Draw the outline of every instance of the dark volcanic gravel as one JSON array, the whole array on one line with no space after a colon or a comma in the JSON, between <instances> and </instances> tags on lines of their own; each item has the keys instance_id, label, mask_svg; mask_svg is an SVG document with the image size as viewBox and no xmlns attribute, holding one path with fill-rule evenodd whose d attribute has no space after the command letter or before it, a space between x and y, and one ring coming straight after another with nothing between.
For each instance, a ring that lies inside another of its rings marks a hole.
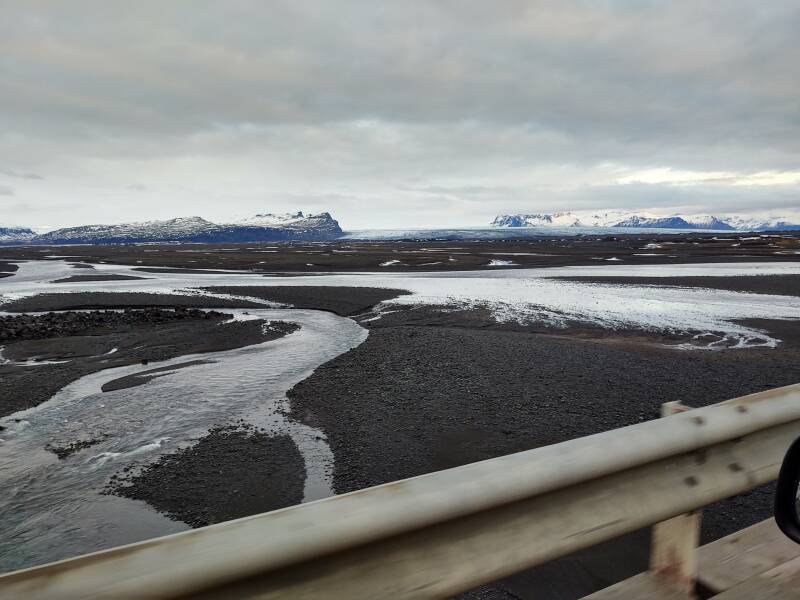
<instances>
[{"instance_id":1,"label":"dark volcanic gravel","mask_svg":"<svg viewBox=\"0 0 800 600\"><path fill-rule=\"evenodd\" d=\"M244 295L291 305L295 308L325 310L344 316L354 315L363 312L381 302L410 293L405 290L361 287L304 286L300 287L286 286L247 286L243 287L211 287L203 289L216 293Z\"/></svg>"},{"instance_id":2,"label":"dark volcanic gravel","mask_svg":"<svg viewBox=\"0 0 800 600\"><path fill-rule=\"evenodd\" d=\"M81 440L61 446L55 446L48 444L45 449L57 455L58 458L62 460L81 450L95 445L103 441L103 437L85 440Z\"/></svg>"},{"instance_id":3,"label":"dark volcanic gravel","mask_svg":"<svg viewBox=\"0 0 800 600\"><path fill-rule=\"evenodd\" d=\"M769 329L779 331L784 342L779 350L677 351L625 340L613 344L557 336L448 326L407 326L373 327L365 343L323 366L289 392L293 417L325 431L336 457L333 485L340 493L553 443L657 417L662 402L677 400L694 407L800 381L800 322L772 322ZM511 593L517 597L576 598L646 568L648 534L643 532L521 574L483 591L492 598ZM772 515L770 491L758 490L704 512L704 541L714 539Z\"/></svg>"},{"instance_id":4,"label":"dark volcanic gravel","mask_svg":"<svg viewBox=\"0 0 800 600\"><path fill-rule=\"evenodd\" d=\"M329 437L336 457L335 486L339 493L574 438L656 417L661 403L678 399L691 407L705 405L742 395L800 381L800 322L785 323L785 334L791 332L795 343L779 352L767 349L724 351L679 351L634 344L610 344L509 331L492 331L450 327L403 327L373 328L364 344L326 364L290 391L293 417L322 428Z\"/></svg>"},{"instance_id":5,"label":"dark volcanic gravel","mask_svg":"<svg viewBox=\"0 0 800 600\"><path fill-rule=\"evenodd\" d=\"M186 362L163 367L156 368L121 377L104 383L101 387L101 392L109 392L143 385L163 375L184 368L204 364L210 364L214 362L209 360L193 360Z\"/></svg>"},{"instance_id":6,"label":"dark volcanic gravel","mask_svg":"<svg viewBox=\"0 0 800 600\"><path fill-rule=\"evenodd\" d=\"M212 298L200 295L177 295L128 292L80 292L76 293L63 293L41 294L12 301L2 305L3 310L9 312L30 312L64 310L109 309L132 307L185 307L208 308L263 308L263 305L244 301Z\"/></svg>"},{"instance_id":7,"label":"dark volcanic gravel","mask_svg":"<svg viewBox=\"0 0 800 600\"><path fill-rule=\"evenodd\" d=\"M137 280L146 279L145 277L141 277L125 275L109 274L98 274L94 275L76 275L52 281L51 283L64 283L87 282L108 281L131 280Z\"/></svg>"},{"instance_id":8,"label":"dark volcanic gravel","mask_svg":"<svg viewBox=\"0 0 800 600\"><path fill-rule=\"evenodd\" d=\"M0 278L10 276L14 274L18 270L18 266L17 264L1 261L0 262Z\"/></svg>"},{"instance_id":9,"label":"dark volcanic gravel","mask_svg":"<svg viewBox=\"0 0 800 600\"><path fill-rule=\"evenodd\" d=\"M88 335L119 327L170 322L188 319L201 320L220 320L228 316L218 312L177 307L173 310L157 309L110 311L76 312L69 311L56 313L52 312L41 315L28 315L0 316L0 342L53 338L81 334Z\"/></svg>"},{"instance_id":10,"label":"dark volcanic gravel","mask_svg":"<svg viewBox=\"0 0 800 600\"><path fill-rule=\"evenodd\" d=\"M199 269L182 268L150 267L138 267L131 269L138 272L151 273L161 273L184 274L198 274L202 275L215 274L229 274L231 271L223 270Z\"/></svg>"},{"instance_id":11,"label":"dark volcanic gravel","mask_svg":"<svg viewBox=\"0 0 800 600\"><path fill-rule=\"evenodd\" d=\"M129 478L115 476L107 492L137 500L142 500L172 518L196 527L217 523L297 504L302 501L305 476L305 468L302 456L289 436L271 437L265 433L249 428L222 427L213 430L195 446L161 458L139 474Z\"/></svg>"},{"instance_id":12,"label":"dark volcanic gravel","mask_svg":"<svg viewBox=\"0 0 800 600\"><path fill-rule=\"evenodd\" d=\"M193 244L189 253L182 244L148 245L145 251L137 245L77 246L68 249L73 260L125 264L141 269L160 267L178 268L190 272L202 269L279 273L358 271L396 272L401 271L444 271L485 269L493 259L511 260L520 267L540 267L574 265L596 265L598 259L617 258L624 264L656 264L777 260L796 261L800 250L800 233L792 232L755 235L751 233L733 232L724 234L698 233L661 234L648 232L567 236L547 235L519 238L512 229L497 232L507 239L477 240L449 239L445 232L440 239L387 241L343 240L314 243ZM37 259L51 253L63 254L63 248L53 247L0 247L0 260L7 261ZM653 252L651 243L658 243L660 248Z\"/></svg>"}]
</instances>

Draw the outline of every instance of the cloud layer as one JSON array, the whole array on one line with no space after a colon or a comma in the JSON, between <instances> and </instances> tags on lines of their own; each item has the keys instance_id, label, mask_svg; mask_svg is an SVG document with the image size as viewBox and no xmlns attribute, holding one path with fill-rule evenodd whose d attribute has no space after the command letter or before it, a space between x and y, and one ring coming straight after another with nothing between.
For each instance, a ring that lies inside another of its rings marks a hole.
<instances>
[{"instance_id":1,"label":"cloud layer","mask_svg":"<svg viewBox=\"0 0 800 600\"><path fill-rule=\"evenodd\" d=\"M211 219L296 208L333 211L347 228L481 224L498 212L617 207L729 212L752 209L785 212L800 205L800 78L796 77L800 56L800 8L796 2L543 2L411 1L399 3L341 2L184 1L123 3L85 0L69 3L0 1L0 184L3 221L35 225L56 225L201 214Z\"/></svg>"}]
</instances>

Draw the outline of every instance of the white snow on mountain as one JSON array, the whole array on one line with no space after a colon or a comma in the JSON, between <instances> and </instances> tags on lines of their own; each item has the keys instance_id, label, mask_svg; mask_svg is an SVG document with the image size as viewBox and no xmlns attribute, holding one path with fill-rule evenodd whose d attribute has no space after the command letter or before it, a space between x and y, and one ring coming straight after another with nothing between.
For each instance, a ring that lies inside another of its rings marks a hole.
<instances>
[{"instance_id":1,"label":"white snow on mountain","mask_svg":"<svg viewBox=\"0 0 800 600\"><path fill-rule=\"evenodd\" d=\"M299 211L295 213L274 214L268 213L255 215L235 222L229 225L235 226L254 227L277 228L286 228L296 230L309 230L313 229L324 230L328 230L332 232L340 232L338 224L328 212L316 214L306 214Z\"/></svg>"},{"instance_id":2,"label":"white snow on mountain","mask_svg":"<svg viewBox=\"0 0 800 600\"><path fill-rule=\"evenodd\" d=\"M114 241L148 239L161 239L166 241L181 240L195 236L199 234L213 230L216 226L212 223L196 216L178 218L162 221L150 221L116 224L106 224L90 225L59 229L37 236L36 241L41 242L51 241L56 242L67 240L75 240L84 243L90 243L94 241Z\"/></svg>"},{"instance_id":3,"label":"white snow on mountain","mask_svg":"<svg viewBox=\"0 0 800 600\"><path fill-rule=\"evenodd\" d=\"M800 218L791 219L786 217L774 216L731 215L724 218L724 220L737 230L750 231L762 231L795 230L800 229Z\"/></svg>"},{"instance_id":4,"label":"white snow on mountain","mask_svg":"<svg viewBox=\"0 0 800 600\"><path fill-rule=\"evenodd\" d=\"M291 224L295 224L302 221L308 220L301 211L295 213L273 214L271 213L259 214L236 221L232 224L239 225L265 227L283 226ZM313 216L309 214L309 218Z\"/></svg>"},{"instance_id":5,"label":"white snow on mountain","mask_svg":"<svg viewBox=\"0 0 800 600\"><path fill-rule=\"evenodd\" d=\"M611 227L631 216L630 212L616 211L607 211L594 213L566 211L565 212L499 215L492 221L492 226L503 227Z\"/></svg>"},{"instance_id":6,"label":"white snow on mountain","mask_svg":"<svg viewBox=\"0 0 800 600\"><path fill-rule=\"evenodd\" d=\"M12 226L8 227L0 226L0 243L19 242L30 240L35 236L35 232L29 228Z\"/></svg>"},{"instance_id":7,"label":"white snow on mountain","mask_svg":"<svg viewBox=\"0 0 800 600\"><path fill-rule=\"evenodd\" d=\"M771 231L800 229L800 218L794 220L786 217L733 215L683 214L661 215L648 212L636 211L609 210L600 212L572 211L551 213L509 214L497 216L491 224L494 227L607 227L630 228L651 228L689 230L710 230Z\"/></svg>"},{"instance_id":8,"label":"white snow on mountain","mask_svg":"<svg viewBox=\"0 0 800 600\"><path fill-rule=\"evenodd\" d=\"M680 215L683 219L692 225L699 228L712 230L721 228L725 229L724 225L735 228L726 220L724 221L712 215L706 215Z\"/></svg>"},{"instance_id":9,"label":"white snow on mountain","mask_svg":"<svg viewBox=\"0 0 800 600\"><path fill-rule=\"evenodd\" d=\"M216 224L197 216L176 218L162 221L150 221L116 224L96 224L58 229L37 235L31 230L19 228L19 233L11 232L11 228L0 228L0 243L24 242L38 244L73 244L163 242L234 242L296 240L313 240L332 239L338 237L342 232L337 221L328 213L307 216L299 212L282 215L260 214L237 223L227 224Z\"/></svg>"}]
</instances>

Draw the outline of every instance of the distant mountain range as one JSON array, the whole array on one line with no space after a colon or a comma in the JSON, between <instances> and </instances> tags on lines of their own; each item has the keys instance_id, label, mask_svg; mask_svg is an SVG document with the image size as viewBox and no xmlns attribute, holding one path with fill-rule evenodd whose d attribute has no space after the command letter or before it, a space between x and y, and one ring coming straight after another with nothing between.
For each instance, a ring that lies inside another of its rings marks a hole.
<instances>
[{"instance_id":1,"label":"distant mountain range","mask_svg":"<svg viewBox=\"0 0 800 600\"><path fill-rule=\"evenodd\" d=\"M494 227L596 227L666 229L688 230L747 231L767 231L800 230L800 223L791 221L782 217L755 217L739 215L718 216L708 215L679 215L663 216L644 213L636 213L621 211L589 212L569 212L498 215L491 224Z\"/></svg>"},{"instance_id":2,"label":"distant mountain range","mask_svg":"<svg viewBox=\"0 0 800 600\"><path fill-rule=\"evenodd\" d=\"M197 216L166 220L104 225L89 225L59 229L38 234L29 227L0 227L0 245L130 244L135 243L235 243L297 241L324 241L347 237L354 239L382 239L386 237L386 231L358 232L345 236L339 224L329 213L307 214L298 212L283 214L259 214L231 223L214 223ZM704 215L677 215L663 216L639 212L613 211L595 212L570 211L566 212L498 215L493 221L490 229L442 230L412 230L392 233L401 238L462 237L473 239L494 238L505 228L630 228L689 230L742 231L767 231L800 230L800 223L781 217L756 217L737 215L720 216Z\"/></svg>"},{"instance_id":3,"label":"distant mountain range","mask_svg":"<svg viewBox=\"0 0 800 600\"><path fill-rule=\"evenodd\" d=\"M190 243L217 243L291 241L318 241L334 239L341 235L342 231L337 221L327 212L314 215L305 215L301 212L280 215L260 214L234 223L216 224L199 217L188 217L165 220L106 225L89 225L59 229L36 235L31 229L18 227L0 228L0 244L38 244L42 245L83 244L167 243L177 242Z\"/></svg>"},{"instance_id":4,"label":"distant mountain range","mask_svg":"<svg viewBox=\"0 0 800 600\"><path fill-rule=\"evenodd\" d=\"M26 241L32 239L36 235L34 231L28 228L20 227L0 227L0 244L5 243Z\"/></svg>"}]
</instances>

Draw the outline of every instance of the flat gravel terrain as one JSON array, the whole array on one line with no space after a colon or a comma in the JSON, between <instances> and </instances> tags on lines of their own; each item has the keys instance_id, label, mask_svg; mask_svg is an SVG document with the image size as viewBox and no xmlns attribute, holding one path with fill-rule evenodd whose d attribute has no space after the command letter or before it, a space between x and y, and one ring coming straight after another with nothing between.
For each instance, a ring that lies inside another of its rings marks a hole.
<instances>
[{"instance_id":1,"label":"flat gravel terrain","mask_svg":"<svg viewBox=\"0 0 800 600\"><path fill-rule=\"evenodd\" d=\"M349 240L308 243L194 244L189 247L178 244L123 245L54 247L0 247L0 261L40 259L48 255L69 255L68 260L77 264L104 262L129 265L145 272L154 267L169 267L192 273L200 269L224 270L233 269L254 272L291 274L348 271L352 272L453 271L485 269L493 260L505 260L520 268L577 265L597 265L597 261L612 258L627 264L657 264L759 261L796 261L800 255L800 232L759 234L732 232L723 235L711 233L683 233L670 234L646 233L591 234L571 236L546 235L517 239L513 230L507 230L508 239L480 240L451 239L425 240L411 239L391 241Z\"/></svg>"},{"instance_id":2,"label":"flat gravel terrain","mask_svg":"<svg viewBox=\"0 0 800 600\"><path fill-rule=\"evenodd\" d=\"M23 298L3 304L1 309L8 312L27 312L98 309L114 309L153 307L236 308L265 308L257 303L228 299L221 299L198 295L161 294L130 292L77 292L75 293L47 293Z\"/></svg>"},{"instance_id":3,"label":"flat gravel terrain","mask_svg":"<svg viewBox=\"0 0 800 600\"><path fill-rule=\"evenodd\" d=\"M379 303L409 293L403 290L364 287L294 286L248 286L240 287L232 286L230 287L210 287L201 289L217 293L241 295L254 297L284 304L288 304L295 308L324 310L332 312L342 316L352 316L365 311Z\"/></svg>"},{"instance_id":4,"label":"flat gravel terrain","mask_svg":"<svg viewBox=\"0 0 800 600\"><path fill-rule=\"evenodd\" d=\"M416 325L402 325L396 312L391 327L375 321L364 344L324 365L289 392L293 417L325 431L335 454L334 487L340 493L579 437L657 417L662 402L678 400L695 407L800 381L800 322L762 322L785 340L778 350L681 351L624 338L611 342L573 338L568 330L556 335L471 327L474 317L467 316L459 328L457 314L448 314L447 326L419 324L425 311L409 311ZM516 576L467 597L484 598L577 598L646 568L648 532L640 532ZM703 538L707 542L771 515L772 492L767 487L711 508L704 513Z\"/></svg>"},{"instance_id":5,"label":"flat gravel terrain","mask_svg":"<svg viewBox=\"0 0 800 600\"><path fill-rule=\"evenodd\" d=\"M686 351L665 349L634 343L611 344L510 331L497 331L450 327L398 326L372 329L365 343L326 364L289 392L293 416L327 432L336 456L335 489L339 493L553 443L657 417L662 402L679 400L690 406L701 406L750 393L799 382L800 378L800 348L796 341L781 351L758 349L727 351ZM798 339L800 323L791 323L793 338Z\"/></svg>"},{"instance_id":6,"label":"flat gravel terrain","mask_svg":"<svg viewBox=\"0 0 800 600\"><path fill-rule=\"evenodd\" d=\"M96 275L76 275L52 281L51 283L66 283L89 282L115 281L134 280L138 280L147 279L144 277L114 274L98 274Z\"/></svg>"},{"instance_id":7,"label":"flat gravel terrain","mask_svg":"<svg viewBox=\"0 0 800 600\"><path fill-rule=\"evenodd\" d=\"M45 314L0 316L0 342L23 340L57 338L81 334L96 334L122 327L128 327L189 320L205 320L209 319L218 321L229 318L225 314L214 311L205 311L178 307L173 310L157 309L150 308L137 310L126 309L122 311L78 311L50 312Z\"/></svg>"},{"instance_id":8,"label":"flat gravel terrain","mask_svg":"<svg viewBox=\"0 0 800 600\"><path fill-rule=\"evenodd\" d=\"M270 436L251 427L222 427L213 430L193 447L162 457L139 474L131 477L115 475L107 492L137 500L143 500L167 516L195 527L199 527L273 510L302 502L305 476L305 468L302 456L289 436Z\"/></svg>"}]
</instances>

